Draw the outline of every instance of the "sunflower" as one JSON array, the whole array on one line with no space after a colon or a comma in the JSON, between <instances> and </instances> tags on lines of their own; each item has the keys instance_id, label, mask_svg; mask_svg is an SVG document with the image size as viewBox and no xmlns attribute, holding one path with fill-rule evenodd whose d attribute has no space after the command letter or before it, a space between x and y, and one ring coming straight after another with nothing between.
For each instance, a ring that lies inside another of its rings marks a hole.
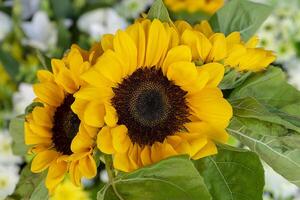
<instances>
[{"instance_id":1,"label":"sunflower","mask_svg":"<svg viewBox=\"0 0 300 200\"><path fill-rule=\"evenodd\" d=\"M75 101L89 101L89 107L85 108L88 117L84 119L87 124L101 125L105 124L98 134L97 145L102 152L113 155L113 162L116 169L127 172L156 162L173 155L188 154L193 160L217 153L215 142L225 143L229 137L225 130L232 116L232 109L230 105L223 97L221 90L217 87L224 74L224 66L218 63L213 63L197 68L192 61L192 53L189 47L185 45L179 45L179 37L177 31L171 26L156 19L152 21L145 19L130 26L124 31L119 30L115 35L106 35L101 41L104 52L95 65L80 77L89 84L80 89L75 95Z\"/></svg>"},{"instance_id":2,"label":"sunflower","mask_svg":"<svg viewBox=\"0 0 300 200\"><path fill-rule=\"evenodd\" d=\"M164 0L164 1L167 6L171 10L175 12L180 11L187 11L191 13L195 12L200 11L207 13L211 15L213 14L224 5L224 0Z\"/></svg>"},{"instance_id":3,"label":"sunflower","mask_svg":"<svg viewBox=\"0 0 300 200\"><path fill-rule=\"evenodd\" d=\"M245 42L243 41L239 32L234 32L230 34L226 37L221 33L214 33L211 27L207 21L203 21L193 27L185 21L177 21L175 24L181 36L181 44L187 45L191 47L193 56L193 60L199 65L203 63L209 63L213 61L216 61L220 63L224 63L225 67L230 67L235 69L238 71L254 71L254 72L263 70L271 64L277 58L272 51L269 51L262 48L256 48L259 41L257 36L252 37L249 41ZM213 60L212 58L212 54L216 54Z\"/></svg>"},{"instance_id":4,"label":"sunflower","mask_svg":"<svg viewBox=\"0 0 300 200\"><path fill-rule=\"evenodd\" d=\"M50 200L88 200L90 199L88 195L84 190L82 187L79 187L75 185L68 179L66 179L66 180L59 184L54 191L52 197L51 196Z\"/></svg>"},{"instance_id":5,"label":"sunflower","mask_svg":"<svg viewBox=\"0 0 300 200\"><path fill-rule=\"evenodd\" d=\"M32 146L31 151L35 156L32 161L31 168L32 172L38 173L48 169L48 173L46 179L46 186L50 192L64 179L66 173L69 173L74 184L79 185L81 177L91 178L96 175L96 165L93 156L93 150L95 143L97 133L97 129L89 126L81 121L77 115L72 111L71 106L74 101L73 94L81 87L86 84L80 79L80 75L90 68L90 65L94 63L101 51L100 45L95 45L90 52L82 51L78 46L74 45L63 59L53 59L51 63L53 73L46 70L40 70L37 75L40 82L32 86L37 97L34 101L40 103L44 106L36 106L31 113L26 116L25 125L25 144Z\"/></svg>"}]
</instances>

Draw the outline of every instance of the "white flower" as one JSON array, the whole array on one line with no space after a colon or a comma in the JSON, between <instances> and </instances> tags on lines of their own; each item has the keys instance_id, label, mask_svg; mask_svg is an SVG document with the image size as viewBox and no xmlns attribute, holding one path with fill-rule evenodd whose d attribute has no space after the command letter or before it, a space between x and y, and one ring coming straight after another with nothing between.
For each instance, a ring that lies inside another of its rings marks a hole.
<instances>
[{"instance_id":1,"label":"white flower","mask_svg":"<svg viewBox=\"0 0 300 200\"><path fill-rule=\"evenodd\" d=\"M13 101L14 111L16 115L23 114L25 110L26 107L32 102L35 97L35 95L33 91L33 88L31 84L23 83L22 82L19 86L18 92L15 92L13 95Z\"/></svg>"},{"instance_id":2,"label":"white flower","mask_svg":"<svg viewBox=\"0 0 300 200\"><path fill-rule=\"evenodd\" d=\"M141 13L145 11L147 7L149 7L153 2L153 0L123 0L117 5L116 9L120 15L126 18L134 18L138 17Z\"/></svg>"},{"instance_id":3,"label":"white flower","mask_svg":"<svg viewBox=\"0 0 300 200\"><path fill-rule=\"evenodd\" d=\"M288 82L293 85L300 91L300 60L298 59L293 59L283 65L286 70L287 70L288 78Z\"/></svg>"},{"instance_id":4,"label":"white flower","mask_svg":"<svg viewBox=\"0 0 300 200\"><path fill-rule=\"evenodd\" d=\"M7 130L3 130L1 131L0 132L0 165L3 166L13 165L14 164L19 163L21 162L21 158L17 156L13 155L12 149L11 147L12 143L12 139L9 134Z\"/></svg>"},{"instance_id":5,"label":"white flower","mask_svg":"<svg viewBox=\"0 0 300 200\"><path fill-rule=\"evenodd\" d=\"M57 41L57 31L55 25L51 23L46 13L42 11L39 11L35 13L31 22L23 22L22 24L22 28L26 35L28 39L29 40L24 40L24 43L40 50L45 51L54 47Z\"/></svg>"},{"instance_id":6,"label":"white flower","mask_svg":"<svg viewBox=\"0 0 300 200\"><path fill-rule=\"evenodd\" d=\"M289 182L280 175L273 170L272 168L265 164L264 166L265 170L265 190L270 192L274 195L274 199L279 199L284 198L282 199L293 197L297 197L295 196L299 195L299 191L298 187L293 184Z\"/></svg>"},{"instance_id":7,"label":"white flower","mask_svg":"<svg viewBox=\"0 0 300 200\"><path fill-rule=\"evenodd\" d=\"M108 174L106 170L102 170L100 173L100 178L102 182L107 183L109 180Z\"/></svg>"},{"instance_id":8,"label":"white flower","mask_svg":"<svg viewBox=\"0 0 300 200\"><path fill-rule=\"evenodd\" d=\"M123 29L127 27L127 22L121 17L118 14L115 10L108 8L101 8L86 13L81 16L77 22L78 29L89 34L93 39L97 40L104 34L114 33L115 32L119 29Z\"/></svg>"},{"instance_id":9,"label":"white flower","mask_svg":"<svg viewBox=\"0 0 300 200\"><path fill-rule=\"evenodd\" d=\"M4 199L9 195L10 195L14 192L17 182L18 184L19 178L18 172L19 170L17 167L13 166L8 166L10 167L5 166L5 167L0 165L0 199Z\"/></svg>"},{"instance_id":10,"label":"white flower","mask_svg":"<svg viewBox=\"0 0 300 200\"><path fill-rule=\"evenodd\" d=\"M1 26L0 31L0 41L4 39L9 32L11 31L12 27L12 23L10 18L6 13L2 12L0 12L0 28Z\"/></svg>"},{"instance_id":11,"label":"white flower","mask_svg":"<svg viewBox=\"0 0 300 200\"><path fill-rule=\"evenodd\" d=\"M37 12L39 8L40 4L40 0L21 0L22 12L22 19L27 19L29 18Z\"/></svg>"}]
</instances>

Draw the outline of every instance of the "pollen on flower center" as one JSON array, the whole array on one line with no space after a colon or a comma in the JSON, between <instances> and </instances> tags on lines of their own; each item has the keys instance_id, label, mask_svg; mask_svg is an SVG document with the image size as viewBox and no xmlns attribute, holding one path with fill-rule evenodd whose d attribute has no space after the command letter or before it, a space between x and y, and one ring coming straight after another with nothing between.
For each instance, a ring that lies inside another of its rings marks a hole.
<instances>
[{"instance_id":1,"label":"pollen on flower center","mask_svg":"<svg viewBox=\"0 0 300 200\"><path fill-rule=\"evenodd\" d=\"M128 129L129 136L133 143L137 143L142 146L147 145L151 145L155 142L162 142L167 136L175 133L181 129L184 123L188 122L188 117L189 113L185 98L186 92L165 77L160 69L152 68L139 69L131 75L123 80L123 82L113 89L115 94L114 98L112 99L112 103L116 110L119 118L119 124L124 124Z\"/></svg>"},{"instance_id":2,"label":"pollen on flower center","mask_svg":"<svg viewBox=\"0 0 300 200\"><path fill-rule=\"evenodd\" d=\"M58 151L66 155L68 155L72 154L71 147L70 149L71 145L73 139L76 135L79 129L80 121L77 115L71 110L71 106L75 99L74 99L73 95L67 95L64 100L64 101L56 110L54 117L54 125L52 129L53 133L52 140L57 151Z\"/></svg>"}]
</instances>

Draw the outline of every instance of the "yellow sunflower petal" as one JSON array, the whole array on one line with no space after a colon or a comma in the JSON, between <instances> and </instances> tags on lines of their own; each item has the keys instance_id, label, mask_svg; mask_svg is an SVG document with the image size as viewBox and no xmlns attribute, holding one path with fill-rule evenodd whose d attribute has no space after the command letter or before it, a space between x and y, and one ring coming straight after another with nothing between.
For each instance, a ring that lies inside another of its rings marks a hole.
<instances>
[{"instance_id":1,"label":"yellow sunflower petal","mask_svg":"<svg viewBox=\"0 0 300 200\"><path fill-rule=\"evenodd\" d=\"M50 71L46 70L39 70L37 73L38 80L41 82L54 82L54 77L53 75Z\"/></svg>"},{"instance_id":2,"label":"yellow sunflower petal","mask_svg":"<svg viewBox=\"0 0 300 200\"><path fill-rule=\"evenodd\" d=\"M111 34L104 34L101 39L101 45L104 51L109 50L113 50L113 40L114 36Z\"/></svg>"},{"instance_id":3,"label":"yellow sunflower petal","mask_svg":"<svg viewBox=\"0 0 300 200\"><path fill-rule=\"evenodd\" d=\"M200 24L195 25L194 29L201 32L202 33L207 37L209 37L207 38L211 37L214 33L208 21L206 20L202 20Z\"/></svg>"},{"instance_id":4,"label":"yellow sunflower petal","mask_svg":"<svg viewBox=\"0 0 300 200\"><path fill-rule=\"evenodd\" d=\"M104 118L105 112L104 105L95 101L90 101L86 106L84 114L84 121L87 125L95 127L102 127L104 124Z\"/></svg>"},{"instance_id":5,"label":"yellow sunflower petal","mask_svg":"<svg viewBox=\"0 0 300 200\"><path fill-rule=\"evenodd\" d=\"M72 141L71 146L71 150L76 153L79 152L87 152L93 147L94 141L93 139L89 137L90 136L84 133L80 132L79 131Z\"/></svg>"},{"instance_id":6,"label":"yellow sunflower petal","mask_svg":"<svg viewBox=\"0 0 300 200\"><path fill-rule=\"evenodd\" d=\"M83 118L84 112L86 107L88 103L88 102L89 101L85 100L79 98L75 98L75 100L71 106L72 111L82 120Z\"/></svg>"},{"instance_id":7,"label":"yellow sunflower petal","mask_svg":"<svg viewBox=\"0 0 300 200\"><path fill-rule=\"evenodd\" d=\"M207 62L216 61L220 61L224 59L227 55L227 46L226 39L224 35L225 34L217 33L216 33L212 36L211 36L210 40L212 44L212 48L208 57L206 61Z\"/></svg>"},{"instance_id":8,"label":"yellow sunflower petal","mask_svg":"<svg viewBox=\"0 0 300 200\"><path fill-rule=\"evenodd\" d=\"M97 139L97 146L99 149L101 151L107 154L113 154L115 151L112 142L112 136L109 127L104 127L99 131Z\"/></svg>"},{"instance_id":9,"label":"yellow sunflower petal","mask_svg":"<svg viewBox=\"0 0 300 200\"><path fill-rule=\"evenodd\" d=\"M105 123L109 126L112 127L116 126L118 119L117 113L114 107L109 104L110 103L106 103L104 104L106 113L104 117L104 119Z\"/></svg>"},{"instance_id":10,"label":"yellow sunflower petal","mask_svg":"<svg viewBox=\"0 0 300 200\"><path fill-rule=\"evenodd\" d=\"M141 24L139 23L133 25L128 27L126 31L128 33L135 43L135 45L137 49L137 66L143 66L144 64L145 59L146 43L146 39L145 32Z\"/></svg>"},{"instance_id":11,"label":"yellow sunflower petal","mask_svg":"<svg viewBox=\"0 0 300 200\"><path fill-rule=\"evenodd\" d=\"M198 152L191 158L195 160L208 156L213 155L217 153L217 149L215 144L211 141L208 141L206 145Z\"/></svg>"},{"instance_id":12,"label":"yellow sunflower petal","mask_svg":"<svg viewBox=\"0 0 300 200\"><path fill-rule=\"evenodd\" d=\"M43 144L48 145L46 144L51 144L52 142L51 137L43 137L36 134L32 132L31 127L30 129L29 123L25 123L25 132L24 137L25 143L26 145Z\"/></svg>"},{"instance_id":13,"label":"yellow sunflower petal","mask_svg":"<svg viewBox=\"0 0 300 200\"><path fill-rule=\"evenodd\" d=\"M219 63L207 63L209 64L201 65L203 66L197 68L198 72L205 71L207 71L209 74L209 80L207 84L207 86L212 87L217 87L222 80L224 76L225 69L223 65Z\"/></svg>"},{"instance_id":14,"label":"yellow sunflower petal","mask_svg":"<svg viewBox=\"0 0 300 200\"><path fill-rule=\"evenodd\" d=\"M149 67L156 66L161 59L163 55L163 51L164 53L168 47L169 38L168 38L167 34L163 25L159 20L155 19L151 24L149 30L149 34L148 34L146 51L145 66Z\"/></svg>"},{"instance_id":15,"label":"yellow sunflower petal","mask_svg":"<svg viewBox=\"0 0 300 200\"><path fill-rule=\"evenodd\" d=\"M95 177L97 173L97 170L96 163L93 157L90 154L84 157L84 158L79 160L79 169L81 173L85 178L90 178L88 179Z\"/></svg>"},{"instance_id":16,"label":"yellow sunflower petal","mask_svg":"<svg viewBox=\"0 0 300 200\"><path fill-rule=\"evenodd\" d=\"M62 89L57 85L53 83L49 82L45 82L47 83L40 83L33 85L33 89L38 98L40 99L44 102L52 106L54 106L56 107L60 105L64 99L64 93Z\"/></svg>"},{"instance_id":17,"label":"yellow sunflower petal","mask_svg":"<svg viewBox=\"0 0 300 200\"><path fill-rule=\"evenodd\" d=\"M163 73L166 74L168 70L168 67L174 63L182 61L191 61L192 58L191 51L187 46L181 45L179 46L177 46L168 51L167 55L164 61L162 68Z\"/></svg>"},{"instance_id":18,"label":"yellow sunflower petal","mask_svg":"<svg viewBox=\"0 0 300 200\"><path fill-rule=\"evenodd\" d=\"M53 113L51 113L51 110L46 107L42 107L36 106L38 107L35 107L32 113L33 119L38 125L49 128L52 128L53 124Z\"/></svg>"},{"instance_id":19,"label":"yellow sunflower petal","mask_svg":"<svg viewBox=\"0 0 300 200\"><path fill-rule=\"evenodd\" d=\"M122 68L125 73L122 75L126 75L131 74L136 70L137 64L137 55L138 57L137 49L136 45L133 40L125 31L121 31L119 30L116 34L113 41L114 47L114 49L116 53L121 59L120 59L122 63Z\"/></svg>"},{"instance_id":20,"label":"yellow sunflower petal","mask_svg":"<svg viewBox=\"0 0 300 200\"><path fill-rule=\"evenodd\" d=\"M82 177L81 173L79 169L79 162L77 159L76 161L72 161L70 165L69 172L71 180L72 181L74 185L79 186L81 185L81 177Z\"/></svg>"},{"instance_id":21,"label":"yellow sunflower petal","mask_svg":"<svg viewBox=\"0 0 300 200\"><path fill-rule=\"evenodd\" d=\"M127 154L122 154L118 153L114 155L113 162L114 167L119 170L126 172L128 172L132 170L130 165L130 161Z\"/></svg>"},{"instance_id":22,"label":"yellow sunflower petal","mask_svg":"<svg viewBox=\"0 0 300 200\"><path fill-rule=\"evenodd\" d=\"M204 134L209 138L218 142L222 143L226 143L228 140L229 136L225 129L219 129L214 127L214 126L207 123L203 121L199 121L197 122L190 122L184 125L188 130L190 132L199 132Z\"/></svg>"},{"instance_id":23,"label":"yellow sunflower petal","mask_svg":"<svg viewBox=\"0 0 300 200\"><path fill-rule=\"evenodd\" d=\"M217 88L206 88L199 92L199 93L189 97L188 98L187 100L191 108L198 118L202 120L211 124L215 124L219 128L226 128L232 116L232 108L230 104L223 98L220 96L222 95L221 91Z\"/></svg>"},{"instance_id":24,"label":"yellow sunflower petal","mask_svg":"<svg viewBox=\"0 0 300 200\"><path fill-rule=\"evenodd\" d=\"M176 62L169 66L167 73L167 75L168 79L174 81L175 84L179 86L182 86L187 85L196 80L198 76L198 73L194 63L188 62Z\"/></svg>"},{"instance_id":25,"label":"yellow sunflower petal","mask_svg":"<svg viewBox=\"0 0 300 200\"><path fill-rule=\"evenodd\" d=\"M121 65L122 60L119 60L118 56L115 52L111 50L107 50L98 60L94 67L96 70L100 72L103 76L114 84L120 83L124 75L124 68L126 69L127 64L123 65L125 66Z\"/></svg>"},{"instance_id":26,"label":"yellow sunflower petal","mask_svg":"<svg viewBox=\"0 0 300 200\"><path fill-rule=\"evenodd\" d=\"M246 46L248 48L254 48L258 45L259 41L259 40L258 36L254 36L252 37L247 41Z\"/></svg>"},{"instance_id":27,"label":"yellow sunflower petal","mask_svg":"<svg viewBox=\"0 0 300 200\"><path fill-rule=\"evenodd\" d=\"M35 173L39 173L43 171L49 167L52 162L53 161L58 158L59 154L59 153L53 150L46 150L44 151L39 153L33 158L31 166L31 171Z\"/></svg>"},{"instance_id":28,"label":"yellow sunflower petal","mask_svg":"<svg viewBox=\"0 0 300 200\"><path fill-rule=\"evenodd\" d=\"M151 156L151 148L148 146L146 146L142 149L141 154L141 159L142 163L144 166L149 165L152 163Z\"/></svg>"},{"instance_id":29,"label":"yellow sunflower petal","mask_svg":"<svg viewBox=\"0 0 300 200\"><path fill-rule=\"evenodd\" d=\"M49 168L45 183L47 188L51 190L51 189L56 187L64 178L67 171L67 167L68 167L67 163L62 161L63 162L52 162Z\"/></svg>"},{"instance_id":30,"label":"yellow sunflower petal","mask_svg":"<svg viewBox=\"0 0 300 200\"><path fill-rule=\"evenodd\" d=\"M126 126L125 125L121 125L111 129L112 140L113 146L116 152L120 153L124 153L128 151L129 145L130 147L131 142L127 134L128 130Z\"/></svg>"}]
</instances>

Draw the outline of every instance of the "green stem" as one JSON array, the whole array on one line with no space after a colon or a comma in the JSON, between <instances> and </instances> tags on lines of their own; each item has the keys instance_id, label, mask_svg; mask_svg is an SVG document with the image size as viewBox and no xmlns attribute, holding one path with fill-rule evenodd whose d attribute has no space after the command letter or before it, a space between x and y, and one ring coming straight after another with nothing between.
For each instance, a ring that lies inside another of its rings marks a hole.
<instances>
[{"instance_id":1,"label":"green stem","mask_svg":"<svg viewBox=\"0 0 300 200\"><path fill-rule=\"evenodd\" d=\"M109 182L112 186L113 189L116 195L120 200L124 200L124 199L119 193L117 190L114 180L115 176L115 173L113 167L112 157L109 155L104 155L105 164L106 170L108 174Z\"/></svg>"}]
</instances>

